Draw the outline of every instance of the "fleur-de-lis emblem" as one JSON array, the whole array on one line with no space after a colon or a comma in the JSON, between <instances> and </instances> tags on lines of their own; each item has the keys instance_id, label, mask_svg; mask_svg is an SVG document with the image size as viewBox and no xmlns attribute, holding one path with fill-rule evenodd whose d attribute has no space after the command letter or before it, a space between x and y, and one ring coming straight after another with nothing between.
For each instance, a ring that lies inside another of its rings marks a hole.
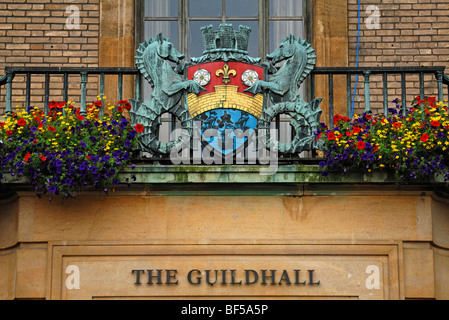
<instances>
[{"instance_id":1,"label":"fleur-de-lis emblem","mask_svg":"<svg viewBox=\"0 0 449 320\"><path fill-rule=\"evenodd\" d=\"M223 76L223 83L226 84L230 83L231 79L230 77L231 75L235 77L237 74L236 70L230 70L230 68L226 62L225 65L224 64L223 69L220 69L216 71L216 76L219 77L220 77L221 73Z\"/></svg>"}]
</instances>

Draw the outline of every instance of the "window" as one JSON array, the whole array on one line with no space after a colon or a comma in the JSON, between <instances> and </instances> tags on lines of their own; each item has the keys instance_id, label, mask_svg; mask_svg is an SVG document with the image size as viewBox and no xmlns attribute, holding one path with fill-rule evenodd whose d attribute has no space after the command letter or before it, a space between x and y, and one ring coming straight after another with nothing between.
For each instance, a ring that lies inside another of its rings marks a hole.
<instances>
[{"instance_id":1,"label":"window","mask_svg":"<svg viewBox=\"0 0 449 320\"><path fill-rule=\"evenodd\" d=\"M200 28L206 25L212 25L217 29L220 24L225 23L233 24L235 29L240 25L246 25L252 29L250 41L249 54L254 57L263 57L275 49L282 39L292 34L305 40L306 28L304 16L307 11L308 0L143 0L141 11L143 23L140 41L151 38L161 32L166 37L170 39L177 49L188 57L202 57L203 46Z\"/></svg>"}]
</instances>

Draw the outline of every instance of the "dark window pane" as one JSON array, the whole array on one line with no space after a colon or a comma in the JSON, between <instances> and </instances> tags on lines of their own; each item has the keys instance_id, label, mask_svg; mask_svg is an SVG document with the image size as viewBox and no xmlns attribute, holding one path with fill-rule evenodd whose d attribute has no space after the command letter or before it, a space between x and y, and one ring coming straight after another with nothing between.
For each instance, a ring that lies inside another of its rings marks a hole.
<instances>
[{"instance_id":1,"label":"dark window pane","mask_svg":"<svg viewBox=\"0 0 449 320\"><path fill-rule=\"evenodd\" d=\"M220 21L190 21L190 57L199 57L203 55L204 47L202 38L201 27L208 25L213 25L214 30L218 30L221 23ZM251 31L248 50L250 56L257 57L259 56L259 34L258 21L250 21L241 20L237 21L227 22L233 25L234 30L238 30L240 24L251 28Z\"/></svg>"},{"instance_id":2,"label":"dark window pane","mask_svg":"<svg viewBox=\"0 0 449 320\"><path fill-rule=\"evenodd\" d=\"M178 0L145 0L145 17L178 17Z\"/></svg>"},{"instance_id":3,"label":"dark window pane","mask_svg":"<svg viewBox=\"0 0 449 320\"><path fill-rule=\"evenodd\" d=\"M178 21L145 21L145 40L149 40L150 38L154 37L160 33L162 33L164 37L169 38L173 45L178 49Z\"/></svg>"},{"instance_id":4,"label":"dark window pane","mask_svg":"<svg viewBox=\"0 0 449 320\"><path fill-rule=\"evenodd\" d=\"M203 55L203 51L205 50L202 38L201 28L209 25L213 25L214 29L218 30L221 21L191 21L189 29L190 31L190 54L189 52L190 57L200 57Z\"/></svg>"},{"instance_id":5,"label":"dark window pane","mask_svg":"<svg viewBox=\"0 0 449 320\"><path fill-rule=\"evenodd\" d=\"M299 38L304 39L304 25L303 21L270 21L270 27L269 25L270 32L269 37L270 35L270 52L274 51L280 44L285 38L291 34Z\"/></svg>"},{"instance_id":6,"label":"dark window pane","mask_svg":"<svg viewBox=\"0 0 449 320\"><path fill-rule=\"evenodd\" d=\"M303 1L299 0L270 0L270 16L275 17L285 17L298 16L302 16L303 12L302 8L303 6Z\"/></svg>"},{"instance_id":7,"label":"dark window pane","mask_svg":"<svg viewBox=\"0 0 449 320\"><path fill-rule=\"evenodd\" d=\"M234 30L238 30L240 24L251 28L251 32L249 42L248 53L249 51L249 56L255 57L259 57L259 25L258 21L239 20L230 22L227 23L232 23Z\"/></svg>"},{"instance_id":8,"label":"dark window pane","mask_svg":"<svg viewBox=\"0 0 449 320\"><path fill-rule=\"evenodd\" d=\"M190 17L222 17L222 0L189 0L189 13Z\"/></svg>"},{"instance_id":9,"label":"dark window pane","mask_svg":"<svg viewBox=\"0 0 449 320\"><path fill-rule=\"evenodd\" d=\"M226 0L226 17L257 17L259 13L259 0Z\"/></svg>"}]
</instances>

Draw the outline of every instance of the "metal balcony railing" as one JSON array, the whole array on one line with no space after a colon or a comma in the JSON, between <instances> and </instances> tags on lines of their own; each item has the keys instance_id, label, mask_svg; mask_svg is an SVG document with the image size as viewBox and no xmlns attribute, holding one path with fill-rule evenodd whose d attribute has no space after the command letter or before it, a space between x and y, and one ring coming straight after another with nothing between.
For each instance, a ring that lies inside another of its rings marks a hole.
<instances>
[{"instance_id":1,"label":"metal balcony railing","mask_svg":"<svg viewBox=\"0 0 449 320\"><path fill-rule=\"evenodd\" d=\"M328 118L322 117L322 121L332 124L336 107L335 94L336 81L339 81L339 91L342 87L341 78L346 77L345 83L347 104L346 116L352 117L355 111L353 100L355 83L358 79L360 85L357 92L364 104L362 112L372 111L373 84L377 92L377 104L381 95L382 111L387 113L393 99L399 98L404 106L410 106L412 97L423 97L437 94L438 100L443 101L449 97L449 77L444 72L446 67L440 66L429 67L316 67L312 73L305 92L306 98L315 99L318 88L317 81L323 77L328 96L322 97L328 111ZM77 77L79 81L80 97L79 96L81 114L86 114L87 84L91 76L99 77L99 91L100 97L104 97L106 84L106 76L115 76L118 100L133 98L137 100L143 100L143 83L140 73L137 68L68 68L13 67L6 67L4 76L0 77L0 101L4 101L4 108L6 117L13 113L13 93L16 76L20 75L25 77L24 94L26 107L30 105L31 99L32 77L37 75L44 76L44 103L45 112L49 113L50 95L50 81L51 77L57 76L63 79L61 101L67 101L72 98L69 94L69 77ZM293 137L288 118L279 116L273 121L272 126L281 132L278 136L286 142ZM284 156L281 161L294 163L315 160L315 152L305 154ZM133 77L135 86L135 97L124 97L124 76ZM160 131L160 135L170 136L170 132L177 127L176 119L170 116L161 120L167 132ZM394 85L397 89L394 98L389 92L389 88ZM165 160L160 157L150 156L152 160ZM399 77L400 81L391 81L391 77ZM426 79L432 79L430 86ZM402 108L402 112L406 113L406 108ZM319 88L321 96L323 88ZM400 95L396 96L399 90ZM372 79L377 76L377 80Z\"/></svg>"},{"instance_id":2,"label":"metal balcony railing","mask_svg":"<svg viewBox=\"0 0 449 320\"><path fill-rule=\"evenodd\" d=\"M44 97L44 106L46 114L49 112L50 82L50 76L62 75L63 77L62 101L69 101L69 76L74 75L79 77L81 93L80 98L80 110L82 115L86 113L87 84L89 76L100 76L100 81L99 92L100 96L104 96L105 88L105 77L108 75L117 75L118 96L118 100L123 100L123 77L126 75L134 75L136 87L135 99L140 99L140 87L141 89L140 81L141 79L139 71L135 68L65 68L51 67L47 68L33 67L6 67L4 76L0 78L0 89L6 85L5 110L5 114L10 115L13 110L12 106L13 102L12 96L13 88L13 80L18 75L24 75L26 78L25 98L26 97L25 105L29 107L31 99L31 79L33 75L45 75L44 88L45 92Z\"/></svg>"}]
</instances>

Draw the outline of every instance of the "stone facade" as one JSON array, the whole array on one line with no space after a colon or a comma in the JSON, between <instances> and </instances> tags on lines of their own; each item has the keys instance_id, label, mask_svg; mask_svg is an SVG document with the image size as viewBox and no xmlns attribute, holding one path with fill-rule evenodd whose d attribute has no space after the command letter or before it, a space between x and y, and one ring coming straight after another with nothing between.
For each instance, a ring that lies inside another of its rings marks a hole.
<instances>
[{"instance_id":1,"label":"stone facade","mask_svg":"<svg viewBox=\"0 0 449 320\"><path fill-rule=\"evenodd\" d=\"M131 189L118 191L109 196L87 191L74 200L61 201L37 198L24 180L0 186L0 299L194 299L199 298L238 299L449 299L449 203L440 184L404 186L375 175L369 177L354 175L322 178L316 166L281 167L274 176L261 175L258 167L172 167L139 165L135 170L137 181ZM107 67L133 66L135 50L135 1L89 0L12 0L0 2L0 74L5 66L40 66ZM448 0L392 0L387 4L380 1L362 1L360 66L448 65ZM355 0L312 1L311 41L318 55L317 66L355 66L357 33L357 4ZM335 77L336 112L344 114L346 108L346 84ZM376 5L380 12L380 29L368 29L365 20L371 16L365 12L368 5ZM80 8L80 29L67 29L66 23L71 14L65 11L70 4ZM32 80L33 102L42 104L44 92L42 78ZM88 78L88 100L95 100L98 93L98 79ZM16 77L14 99L24 100L24 78ZM55 77L52 81L51 99L57 99L62 89L60 80ZM317 79L317 96L327 97L327 79ZM107 85L106 94L113 103L116 86L113 78ZM73 79L69 93L79 97L79 80ZM389 92L392 98L400 93L393 79ZM132 97L133 82L125 83L126 97ZM380 95L378 84L373 81L373 94ZM432 79L428 79L429 90L436 87ZM416 87L412 84L409 88L410 95Z\"/></svg>"},{"instance_id":2,"label":"stone facade","mask_svg":"<svg viewBox=\"0 0 449 320\"><path fill-rule=\"evenodd\" d=\"M0 268L0 298L5 299L179 299L202 299L206 297L232 299L252 298L260 299L448 299L448 254L449 202L441 196L438 185L398 186L379 176L363 177L355 175L344 177L335 176L324 182L312 167L282 167L276 175L263 177L254 168L242 167L201 169L197 167L185 168L141 166L137 168L137 183L129 190L118 191L109 196L86 192L75 200L61 201L40 200L23 185L16 184L2 191L2 211L0 215Z\"/></svg>"}]
</instances>

